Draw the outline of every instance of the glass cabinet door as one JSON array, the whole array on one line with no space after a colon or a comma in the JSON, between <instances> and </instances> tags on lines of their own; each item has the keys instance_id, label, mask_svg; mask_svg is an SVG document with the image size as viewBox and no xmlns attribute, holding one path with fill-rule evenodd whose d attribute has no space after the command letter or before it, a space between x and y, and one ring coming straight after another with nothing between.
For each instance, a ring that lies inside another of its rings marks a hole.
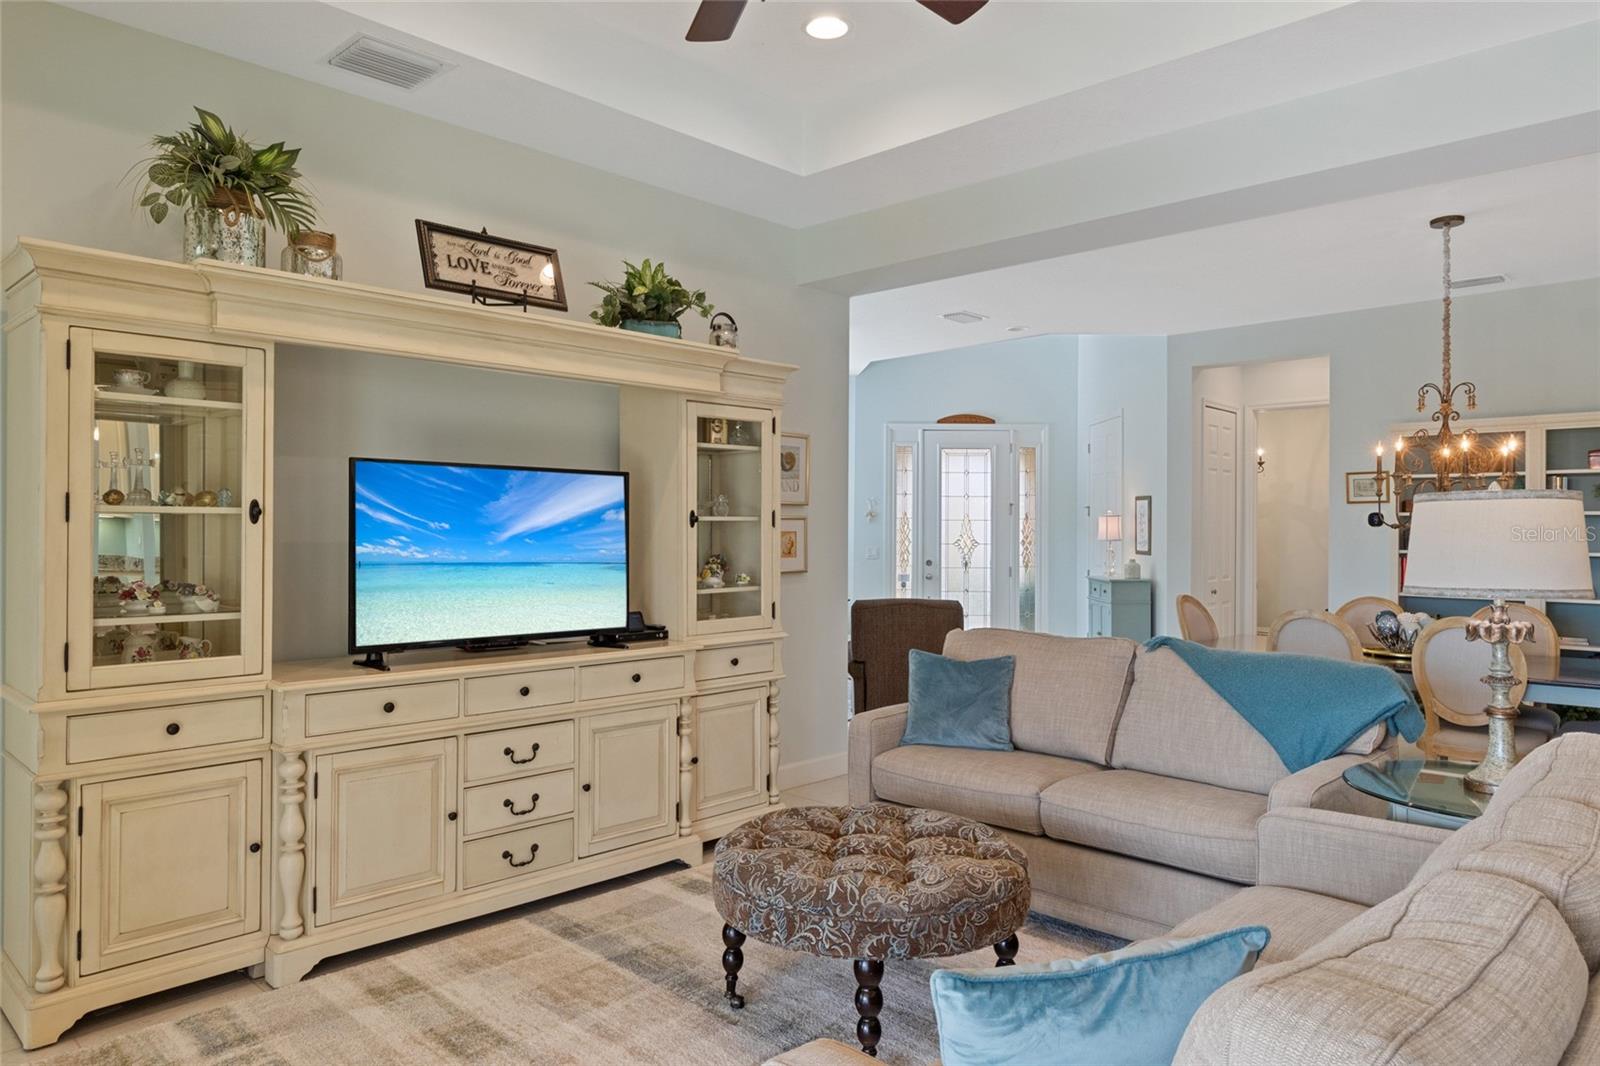
<instances>
[{"instance_id":1,"label":"glass cabinet door","mask_svg":"<svg viewBox=\"0 0 1600 1066\"><path fill-rule=\"evenodd\" d=\"M771 473L776 443L771 432L771 411L695 403L690 404L694 498L691 503L693 617L695 630L702 633L768 627L773 624L772 564L774 509Z\"/></svg>"},{"instance_id":2,"label":"glass cabinet door","mask_svg":"<svg viewBox=\"0 0 1600 1066\"><path fill-rule=\"evenodd\" d=\"M265 355L261 350L74 327L70 332L69 375L68 623L67 688L84 689L256 674L262 670L264 413Z\"/></svg>"}]
</instances>

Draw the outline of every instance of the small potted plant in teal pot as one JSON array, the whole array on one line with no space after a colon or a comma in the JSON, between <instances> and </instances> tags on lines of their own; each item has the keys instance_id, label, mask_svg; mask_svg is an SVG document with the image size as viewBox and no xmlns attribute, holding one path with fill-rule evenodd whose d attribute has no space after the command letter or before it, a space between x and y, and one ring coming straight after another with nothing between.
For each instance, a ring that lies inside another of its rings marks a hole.
<instances>
[{"instance_id":1,"label":"small potted plant in teal pot","mask_svg":"<svg viewBox=\"0 0 1600 1066\"><path fill-rule=\"evenodd\" d=\"M637 265L624 261L625 273L621 283L589 282L604 293L601 303L590 315L598 324L676 338L683 336L679 317L689 310L696 310L704 317L709 317L715 308L706 301L706 293L702 290L690 291L677 279L666 273L664 263L654 263L647 258Z\"/></svg>"}]
</instances>

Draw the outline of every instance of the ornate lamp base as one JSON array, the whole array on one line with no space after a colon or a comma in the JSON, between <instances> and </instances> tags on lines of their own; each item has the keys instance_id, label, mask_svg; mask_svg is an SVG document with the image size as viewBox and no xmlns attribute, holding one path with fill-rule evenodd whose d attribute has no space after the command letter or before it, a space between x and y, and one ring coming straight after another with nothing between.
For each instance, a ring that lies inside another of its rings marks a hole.
<instances>
[{"instance_id":1,"label":"ornate lamp base","mask_svg":"<svg viewBox=\"0 0 1600 1066\"><path fill-rule=\"evenodd\" d=\"M1488 675L1481 679L1491 689L1491 698L1485 712L1488 717L1488 746L1483 760L1465 776L1464 785L1470 791L1493 794L1518 760L1514 731L1519 708L1509 696L1519 682L1510 665L1509 645L1523 643L1532 636L1532 623L1510 619L1504 599L1496 597L1488 618L1469 622L1465 631L1467 640L1483 640L1491 646L1491 663Z\"/></svg>"}]
</instances>

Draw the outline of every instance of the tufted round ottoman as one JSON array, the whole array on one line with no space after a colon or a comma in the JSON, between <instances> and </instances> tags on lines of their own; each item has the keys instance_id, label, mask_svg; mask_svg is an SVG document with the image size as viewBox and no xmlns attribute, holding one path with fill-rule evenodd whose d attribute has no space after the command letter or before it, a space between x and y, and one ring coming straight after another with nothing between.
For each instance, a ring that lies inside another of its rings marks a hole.
<instances>
[{"instance_id":1,"label":"tufted round ottoman","mask_svg":"<svg viewBox=\"0 0 1600 1066\"><path fill-rule=\"evenodd\" d=\"M853 959L856 978L857 1035L864 1051L874 1055L880 1035L881 981L884 960L957 955L993 944L1001 966L1011 964L1019 947L1015 934L1027 918L1030 893L1025 854L985 824L938 811L875 804L857 807L805 807L773 811L744 824L722 838L715 851L713 899L723 920L725 995L736 1009L745 1004L736 990L745 937L821 956Z\"/></svg>"}]
</instances>

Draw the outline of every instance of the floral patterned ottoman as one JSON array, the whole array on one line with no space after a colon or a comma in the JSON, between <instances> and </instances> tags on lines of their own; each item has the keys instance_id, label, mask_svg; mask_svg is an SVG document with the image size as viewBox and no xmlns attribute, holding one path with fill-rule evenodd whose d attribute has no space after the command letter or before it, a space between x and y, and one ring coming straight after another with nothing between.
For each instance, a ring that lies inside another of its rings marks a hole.
<instances>
[{"instance_id":1,"label":"floral patterned ottoman","mask_svg":"<svg viewBox=\"0 0 1600 1066\"><path fill-rule=\"evenodd\" d=\"M881 1035L881 980L885 959L952 956L993 944L1000 966L1010 965L1018 950L1016 932L1026 920L1031 897L1024 853L986 825L948 813L883 804L856 807L805 807L774 811L747 822L722 838L715 851L713 898L723 920L725 995L735 1009L745 1004L736 990L745 937L825 957L854 959L858 1038L865 1053L874 1054Z\"/></svg>"}]
</instances>

